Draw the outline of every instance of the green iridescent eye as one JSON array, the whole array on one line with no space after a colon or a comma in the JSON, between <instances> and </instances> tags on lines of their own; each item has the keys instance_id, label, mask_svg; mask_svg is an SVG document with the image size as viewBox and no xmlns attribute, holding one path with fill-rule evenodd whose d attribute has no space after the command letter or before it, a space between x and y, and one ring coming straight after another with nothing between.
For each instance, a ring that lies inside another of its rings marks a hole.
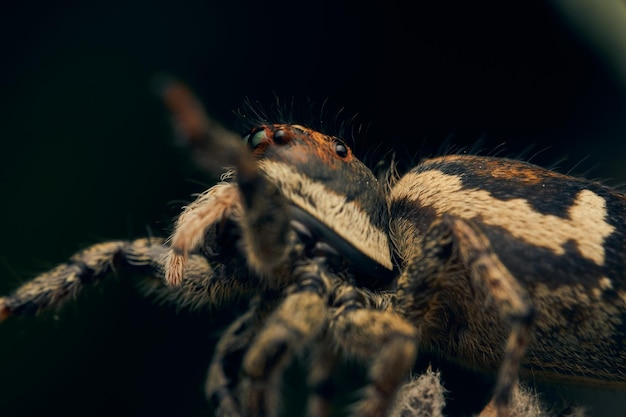
<instances>
[{"instance_id":1,"label":"green iridescent eye","mask_svg":"<svg viewBox=\"0 0 626 417\"><path fill-rule=\"evenodd\" d=\"M252 134L246 135L243 139L244 143L249 144L252 148L256 148L257 147L262 143L267 140L267 135L265 131L266 130L259 130L259 131L251 133Z\"/></svg>"}]
</instances>

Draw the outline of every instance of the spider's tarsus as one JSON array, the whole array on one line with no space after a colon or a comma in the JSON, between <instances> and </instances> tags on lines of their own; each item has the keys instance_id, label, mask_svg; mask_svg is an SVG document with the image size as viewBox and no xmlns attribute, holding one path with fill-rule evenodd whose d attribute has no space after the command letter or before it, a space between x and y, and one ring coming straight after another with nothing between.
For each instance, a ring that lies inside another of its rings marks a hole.
<instances>
[{"instance_id":1,"label":"spider's tarsus","mask_svg":"<svg viewBox=\"0 0 626 417\"><path fill-rule=\"evenodd\" d=\"M164 281L167 286L179 286L182 284L185 265L186 265L188 256L187 253L177 253L173 249L172 252L167 259L166 264L165 274Z\"/></svg>"},{"instance_id":2,"label":"spider's tarsus","mask_svg":"<svg viewBox=\"0 0 626 417\"><path fill-rule=\"evenodd\" d=\"M201 103L191 92L186 85L179 81L175 78L166 74L159 74L154 78L152 83L155 91L163 101L166 107L171 111L178 132L187 143L193 145L195 141L201 140L201 137L209 131L209 126L211 123Z\"/></svg>"},{"instance_id":3,"label":"spider's tarsus","mask_svg":"<svg viewBox=\"0 0 626 417\"><path fill-rule=\"evenodd\" d=\"M10 309L7 304L6 299L7 298L4 297L0 298L0 323L1 323L6 319L12 315Z\"/></svg>"},{"instance_id":4,"label":"spider's tarsus","mask_svg":"<svg viewBox=\"0 0 626 417\"><path fill-rule=\"evenodd\" d=\"M239 136L223 126L207 114L201 102L184 83L166 75L159 75L154 82L155 88L174 119L175 128L183 139L192 149L198 162L211 173L219 175L225 167L234 166L238 172L245 172L256 173L256 165L248 149L242 142Z\"/></svg>"}]
</instances>

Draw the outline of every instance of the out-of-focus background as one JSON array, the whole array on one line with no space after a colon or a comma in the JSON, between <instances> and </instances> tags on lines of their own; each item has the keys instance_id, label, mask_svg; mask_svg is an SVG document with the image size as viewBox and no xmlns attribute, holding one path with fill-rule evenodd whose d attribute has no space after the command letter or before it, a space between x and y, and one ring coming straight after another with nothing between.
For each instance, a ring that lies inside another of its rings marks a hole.
<instances>
[{"instance_id":1,"label":"out-of-focus background","mask_svg":"<svg viewBox=\"0 0 626 417\"><path fill-rule=\"evenodd\" d=\"M181 205L206 186L209 178L193 165L173 134L166 112L151 89L150 80L163 71L180 77L198 93L211 113L229 127L238 128L236 113L248 99L270 109L278 101L302 117L293 120L333 131L350 119L347 141L372 164L389 159L393 151L404 167L425 156L465 147L486 154L518 157L565 172L604 180L616 186L626 181L626 4L622 1L531 0L519 3L495 1L400 2L314 1L112 1L26 2L3 7L0 17L0 141L0 231L0 293L6 293L24 280L63 261L83 246L109 239L130 239L148 234L165 235ZM219 331L239 313L227 306L207 314L180 312L137 296L131 283L118 278L85 292L76 303L39 319L10 320L0 326L0 415L7 416L65 415L190 416L210 415L201 390L207 365ZM594 410L601 416L625 412L611 405L617 394L608 394ZM285 387L290 400L300 401L297 382Z\"/></svg>"}]
</instances>

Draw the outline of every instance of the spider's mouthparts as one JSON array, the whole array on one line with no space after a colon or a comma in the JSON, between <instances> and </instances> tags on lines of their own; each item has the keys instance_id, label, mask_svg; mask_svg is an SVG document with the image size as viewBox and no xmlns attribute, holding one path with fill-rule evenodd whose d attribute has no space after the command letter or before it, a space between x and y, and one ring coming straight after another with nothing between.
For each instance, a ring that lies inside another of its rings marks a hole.
<instances>
[{"instance_id":1,"label":"spider's mouthparts","mask_svg":"<svg viewBox=\"0 0 626 417\"><path fill-rule=\"evenodd\" d=\"M358 249L326 225L299 207L292 205L290 211L292 218L290 225L304 243L314 255L323 256L335 265L344 260L359 273L360 281L364 276L368 284L381 286L389 282L394 272Z\"/></svg>"}]
</instances>

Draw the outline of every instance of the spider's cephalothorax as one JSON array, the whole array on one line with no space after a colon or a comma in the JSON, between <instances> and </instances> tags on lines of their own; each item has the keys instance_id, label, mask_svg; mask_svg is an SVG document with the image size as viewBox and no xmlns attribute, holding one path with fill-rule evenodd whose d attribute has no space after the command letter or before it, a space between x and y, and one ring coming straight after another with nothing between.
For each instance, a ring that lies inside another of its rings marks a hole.
<instances>
[{"instance_id":1,"label":"spider's cephalothorax","mask_svg":"<svg viewBox=\"0 0 626 417\"><path fill-rule=\"evenodd\" d=\"M373 174L341 140L298 125L263 124L249 132L241 142L204 115L200 106L183 86L175 82L163 85L164 98L197 158L215 174L228 167L224 180L200 195L195 201L183 209L171 238L99 243L75 255L70 262L32 280L0 300L0 317L25 315L59 305L86 284L129 266L161 279L146 286L148 292L191 306L210 304L241 296L250 296L250 309L227 329L219 343L207 379L207 394L216 402L219 415L277 415L280 375L294 354L307 350L313 355L309 381L312 393L308 408L311 415L324 415L331 393L328 389L336 356L342 351L370 362L371 383L362 402L355 409L356 415L383 416L397 388L410 368L416 352L414 328L388 309L390 293L372 291L389 287L394 279L386 193ZM243 357L238 371L223 365Z\"/></svg>"},{"instance_id":2,"label":"spider's cephalothorax","mask_svg":"<svg viewBox=\"0 0 626 417\"><path fill-rule=\"evenodd\" d=\"M270 287L281 285L275 276L282 274L275 267L282 264L288 251L294 245L289 240L289 222L306 229L309 239L332 247L365 280L377 281L381 285L388 282L392 271L391 250L388 235L388 214L383 189L369 169L353 156L349 148L340 140L297 125L261 125L243 138L253 151L254 159L242 158L233 162L237 167L237 180L223 183L210 189L193 204L187 207L179 219L172 241L173 254L169 261L167 282L177 284L182 280L182 265L186 254L198 248L203 241L206 230L220 221L231 219L244 229L242 245L249 265L258 275L267 276L266 284Z\"/></svg>"},{"instance_id":3,"label":"spider's cephalothorax","mask_svg":"<svg viewBox=\"0 0 626 417\"><path fill-rule=\"evenodd\" d=\"M425 161L384 188L342 141L295 124L262 124L240 139L205 116L201 107L184 86L170 81L163 85L164 98L199 161L213 173L229 168L222 181L205 192L182 211L170 240L154 239L100 243L78 253L67 263L39 276L0 300L0 319L37 312L58 305L89 282L106 277L114 268L131 267L158 278L146 289L184 305L207 305L237 296L249 296L249 309L227 329L219 342L208 373L206 391L222 416L277 416L282 372L296 353L310 353L308 416L328 416L333 390L329 389L336 360L342 356L358 358L367 365L369 382L351 413L355 416L384 417L389 410L395 394L412 367L419 349L482 371L497 373L494 396L482 415L508 416L518 375L626 387L626 358L622 320L626 315L626 249L625 238L626 198L601 184L561 175L526 163L500 158L450 155ZM400 397L409 405L400 416L419 405L428 416L429 396L413 398L403 390Z\"/></svg>"}]
</instances>

